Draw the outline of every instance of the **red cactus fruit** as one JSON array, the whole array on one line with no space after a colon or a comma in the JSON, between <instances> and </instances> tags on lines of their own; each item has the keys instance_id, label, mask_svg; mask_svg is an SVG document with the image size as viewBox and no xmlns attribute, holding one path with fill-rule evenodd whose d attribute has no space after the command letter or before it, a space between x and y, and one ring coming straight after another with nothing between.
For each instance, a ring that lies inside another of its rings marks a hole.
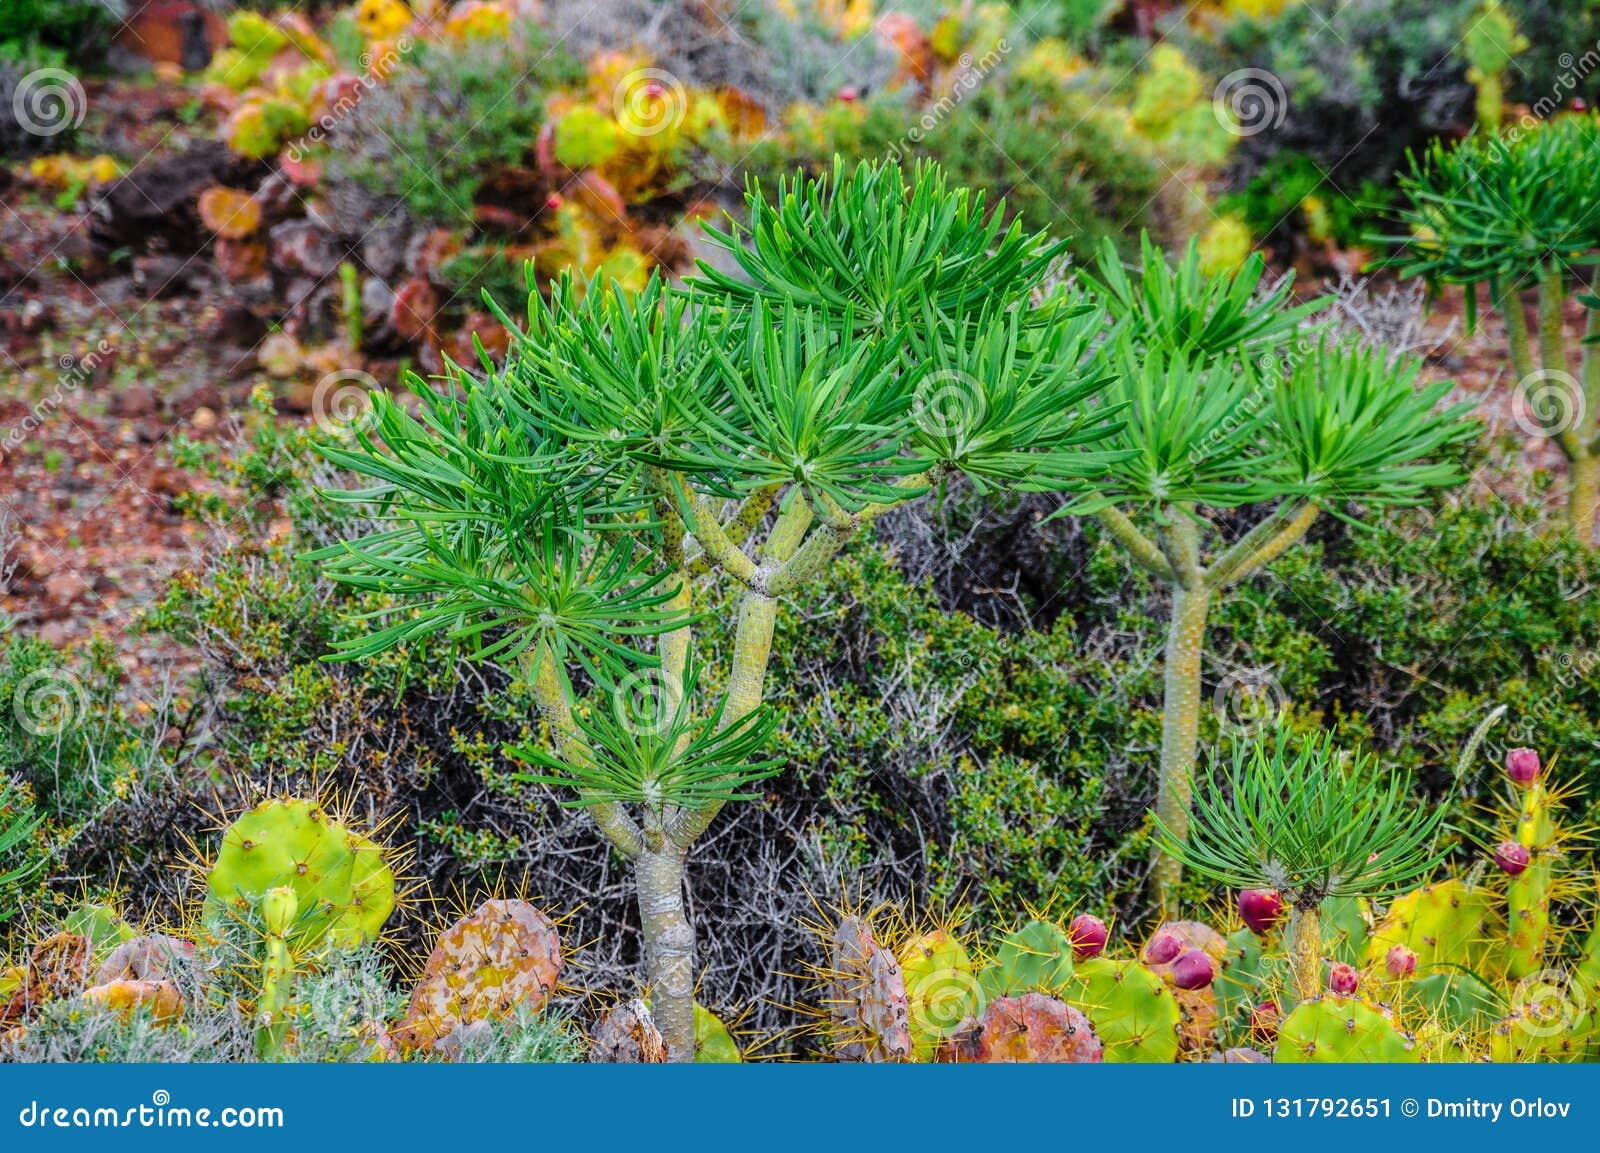
<instances>
[{"instance_id":1,"label":"red cactus fruit","mask_svg":"<svg viewBox=\"0 0 1600 1153\"><path fill-rule=\"evenodd\" d=\"M1357 990L1359 983L1359 977L1357 971L1348 964L1341 962L1333 964L1329 974L1328 987L1334 994L1347 995L1354 994Z\"/></svg>"},{"instance_id":2,"label":"red cactus fruit","mask_svg":"<svg viewBox=\"0 0 1600 1153\"><path fill-rule=\"evenodd\" d=\"M1210 957L1203 950L1191 948L1182 952L1174 961L1171 972L1172 983L1177 989L1188 990L1203 988L1211 984L1215 976L1215 969Z\"/></svg>"},{"instance_id":3,"label":"red cactus fruit","mask_svg":"<svg viewBox=\"0 0 1600 1153\"><path fill-rule=\"evenodd\" d=\"M1399 979L1409 976L1415 971L1417 964L1417 954L1405 945L1395 945L1387 951L1385 962L1386 970L1392 978Z\"/></svg>"},{"instance_id":4,"label":"red cactus fruit","mask_svg":"<svg viewBox=\"0 0 1600 1153\"><path fill-rule=\"evenodd\" d=\"M1508 840L1500 843L1496 848L1493 855L1496 865L1510 876L1516 876L1522 873L1530 863L1530 853L1527 847L1515 841Z\"/></svg>"},{"instance_id":5,"label":"red cactus fruit","mask_svg":"<svg viewBox=\"0 0 1600 1153\"><path fill-rule=\"evenodd\" d=\"M1275 1001L1268 1000L1260 1003L1251 1010L1250 1027L1252 1038L1265 1044L1272 1044L1276 1042L1282 1017L1281 1009Z\"/></svg>"},{"instance_id":6,"label":"red cactus fruit","mask_svg":"<svg viewBox=\"0 0 1600 1153\"><path fill-rule=\"evenodd\" d=\"M1159 965L1173 961L1183 950L1184 942L1175 934L1164 931L1157 933L1147 944L1144 951L1144 959L1147 963Z\"/></svg>"},{"instance_id":7,"label":"red cactus fruit","mask_svg":"<svg viewBox=\"0 0 1600 1153\"><path fill-rule=\"evenodd\" d=\"M1264 935L1276 926L1284 915L1284 902L1278 891L1267 889L1244 889L1239 893L1238 906L1241 919L1255 934Z\"/></svg>"},{"instance_id":8,"label":"red cactus fruit","mask_svg":"<svg viewBox=\"0 0 1600 1153\"><path fill-rule=\"evenodd\" d=\"M858 101L860 97L859 91L855 86L849 85L844 85L839 88L835 94L837 100L843 103L854 103Z\"/></svg>"},{"instance_id":9,"label":"red cactus fruit","mask_svg":"<svg viewBox=\"0 0 1600 1153\"><path fill-rule=\"evenodd\" d=\"M1521 747L1509 749L1506 755L1505 766L1506 773L1513 783L1520 787L1527 787L1536 781L1541 771L1540 755L1533 749Z\"/></svg>"},{"instance_id":10,"label":"red cactus fruit","mask_svg":"<svg viewBox=\"0 0 1600 1153\"><path fill-rule=\"evenodd\" d=\"M1081 914L1070 923L1068 934L1072 947L1073 955L1076 960L1083 960L1097 956L1103 951L1108 939L1108 929L1104 922L1096 916Z\"/></svg>"}]
</instances>

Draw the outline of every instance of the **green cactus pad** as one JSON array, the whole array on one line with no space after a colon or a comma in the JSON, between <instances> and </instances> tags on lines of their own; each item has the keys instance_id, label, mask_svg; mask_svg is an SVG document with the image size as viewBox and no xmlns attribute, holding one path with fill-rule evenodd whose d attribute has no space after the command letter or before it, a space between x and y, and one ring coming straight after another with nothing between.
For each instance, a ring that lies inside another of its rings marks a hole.
<instances>
[{"instance_id":1,"label":"green cactus pad","mask_svg":"<svg viewBox=\"0 0 1600 1153\"><path fill-rule=\"evenodd\" d=\"M1116 1063L1165 1063L1174 1061L1178 1054L1182 1013L1172 990L1154 973L1135 960L1119 961L1098 957L1077 963L1065 998L1087 1015L1104 1046L1104 1061Z\"/></svg>"},{"instance_id":2,"label":"green cactus pad","mask_svg":"<svg viewBox=\"0 0 1600 1153\"><path fill-rule=\"evenodd\" d=\"M1370 908L1364 899L1350 897L1338 897L1325 900L1320 910L1322 949L1330 960L1361 967L1368 953L1371 918Z\"/></svg>"},{"instance_id":3,"label":"green cactus pad","mask_svg":"<svg viewBox=\"0 0 1600 1153\"><path fill-rule=\"evenodd\" d=\"M1473 974L1455 971L1441 970L1410 983L1404 994L1404 1008L1408 1017L1421 1016L1436 1023L1441 1028L1451 1032L1484 1032L1504 1016L1506 1006L1504 998Z\"/></svg>"},{"instance_id":4,"label":"green cactus pad","mask_svg":"<svg viewBox=\"0 0 1600 1153\"><path fill-rule=\"evenodd\" d=\"M1401 1030L1384 1010L1355 998L1328 995L1301 1003L1280 1025L1278 1042L1274 1052L1274 1061L1282 1063L1414 1063L1421 1060L1421 1054L1413 1039Z\"/></svg>"},{"instance_id":5,"label":"green cactus pad","mask_svg":"<svg viewBox=\"0 0 1600 1153\"><path fill-rule=\"evenodd\" d=\"M1555 864L1553 846L1556 837L1551 800L1546 786L1541 783L1528 788L1523 794L1515 831L1516 841L1530 851L1531 863L1519 874L1510 879L1507 892L1508 929L1507 934L1507 970L1512 978L1523 978L1542 970L1550 933L1550 902L1555 884Z\"/></svg>"},{"instance_id":6,"label":"green cactus pad","mask_svg":"<svg viewBox=\"0 0 1600 1153\"><path fill-rule=\"evenodd\" d=\"M382 848L329 816L317 802L304 800L267 800L238 818L229 828L207 877L206 918L246 919L266 892L281 886L295 891L299 911L288 941L298 950L326 944L341 948L376 938L395 906L395 877Z\"/></svg>"},{"instance_id":7,"label":"green cactus pad","mask_svg":"<svg viewBox=\"0 0 1600 1153\"><path fill-rule=\"evenodd\" d=\"M1367 947L1367 964L1373 967L1382 966L1390 948L1404 944L1418 955L1418 975L1424 975L1441 966L1478 972L1502 971L1505 959L1500 945L1506 925L1493 893L1481 887L1470 887L1460 879L1452 879L1404 893L1392 902L1385 917L1374 929Z\"/></svg>"},{"instance_id":8,"label":"green cactus pad","mask_svg":"<svg viewBox=\"0 0 1600 1153\"><path fill-rule=\"evenodd\" d=\"M138 936L138 931L124 921L112 906L87 901L71 912L63 919L61 927L64 931L82 936L89 941L92 955L98 960L122 944Z\"/></svg>"},{"instance_id":9,"label":"green cactus pad","mask_svg":"<svg viewBox=\"0 0 1600 1153\"><path fill-rule=\"evenodd\" d=\"M694 1062L699 1063L741 1063L743 1059L742 1051L721 1019L696 1002L693 1007L695 1028L695 1043Z\"/></svg>"},{"instance_id":10,"label":"green cactus pad","mask_svg":"<svg viewBox=\"0 0 1600 1153\"><path fill-rule=\"evenodd\" d=\"M897 950L907 995L911 1031L917 1061L930 1061L939 1047L964 1021L979 1014L988 998L980 987L967 951L959 939L945 930L937 929L913 938Z\"/></svg>"},{"instance_id":11,"label":"green cactus pad","mask_svg":"<svg viewBox=\"0 0 1600 1153\"><path fill-rule=\"evenodd\" d=\"M1226 938L1226 949L1220 969L1212 987L1216 994L1219 1024L1224 1039L1231 1045L1243 1045L1249 1039L1252 1009L1263 1001L1272 999L1283 1005L1276 988L1275 965L1262 946L1262 942L1252 930L1242 927Z\"/></svg>"},{"instance_id":12,"label":"green cactus pad","mask_svg":"<svg viewBox=\"0 0 1600 1153\"><path fill-rule=\"evenodd\" d=\"M1025 992L1038 991L1054 995L1065 987L1073 971L1072 941L1057 925L1041 920L1033 920L1006 936L995 949L992 961L977 975L985 996L991 998L1013 996Z\"/></svg>"}]
</instances>

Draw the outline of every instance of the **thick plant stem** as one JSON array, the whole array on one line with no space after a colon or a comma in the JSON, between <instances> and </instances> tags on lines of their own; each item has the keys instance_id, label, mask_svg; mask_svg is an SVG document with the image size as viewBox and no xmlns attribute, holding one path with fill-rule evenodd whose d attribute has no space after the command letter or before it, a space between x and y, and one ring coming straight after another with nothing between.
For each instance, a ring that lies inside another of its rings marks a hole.
<instances>
[{"instance_id":1,"label":"thick plant stem","mask_svg":"<svg viewBox=\"0 0 1600 1153\"><path fill-rule=\"evenodd\" d=\"M1201 668L1210 591L1198 570L1198 546L1193 524L1181 520L1168 535L1168 554L1183 583L1173 585L1172 615L1165 650L1163 730L1156 812L1161 822L1180 844L1187 840L1193 794L1193 770L1196 757L1201 689ZM1167 912L1182 871L1180 861L1157 850L1152 858L1151 893L1163 915Z\"/></svg>"},{"instance_id":2,"label":"thick plant stem","mask_svg":"<svg viewBox=\"0 0 1600 1153\"><path fill-rule=\"evenodd\" d=\"M1320 914L1318 906L1305 907L1296 903L1291 907L1287 931L1287 947L1291 976L1298 1001L1305 1001L1321 995L1323 988Z\"/></svg>"},{"instance_id":3,"label":"thick plant stem","mask_svg":"<svg viewBox=\"0 0 1600 1153\"><path fill-rule=\"evenodd\" d=\"M694 930L684 904L684 852L669 842L656 848L648 848L634 863L647 972L650 987L652 1016L666 1044L669 1060L680 1063L694 1060Z\"/></svg>"},{"instance_id":4,"label":"thick plant stem","mask_svg":"<svg viewBox=\"0 0 1600 1153\"><path fill-rule=\"evenodd\" d=\"M1530 337L1520 294L1514 287L1507 287L1498 293L1498 305L1505 322L1513 367L1520 381L1527 382L1535 373L1537 369L1534 359Z\"/></svg>"},{"instance_id":5,"label":"thick plant stem","mask_svg":"<svg viewBox=\"0 0 1600 1153\"><path fill-rule=\"evenodd\" d=\"M1600 545L1600 531L1597 527L1597 518L1600 514L1600 457L1587 453L1583 456L1570 462L1570 485L1568 508L1571 527L1577 539L1591 546Z\"/></svg>"},{"instance_id":6,"label":"thick plant stem","mask_svg":"<svg viewBox=\"0 0 1600 1153\"><path fill-rule=\"evenodd\" d=\"M532 684L539 712L551 729L554 742L559 753L574 763L588 763L591 757L578 732L563 676L556 656L545 647L531 658ZM606 800L587 807L609 844L630 860L637 858L644 848L640 829L620 803Z\"/></svg>"}]
</instances>

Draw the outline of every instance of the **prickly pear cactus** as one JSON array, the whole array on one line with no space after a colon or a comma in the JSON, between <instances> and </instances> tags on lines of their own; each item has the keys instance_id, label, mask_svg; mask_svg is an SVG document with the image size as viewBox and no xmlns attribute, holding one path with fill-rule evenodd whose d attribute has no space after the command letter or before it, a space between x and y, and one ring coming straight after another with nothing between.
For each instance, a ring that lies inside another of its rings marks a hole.
<instances>
[{"instance_id":1,"label":"prickly pear cactus","mask_svg":"<svg viewBox=\"0 0 1600 1153\"><path fill-rule=\"evenodd\" d=\"M897 951L907 995L910 1027L916 1061L930 1061L940 1046L964 1021L980 1012L987 998L980 986L967 950L958 937L943 929L936 929L919 935L907 942Z\"/></svg>"},{"instance_id":2,"label":"prickly pear cactus","mask_svg":"<svg viewBox=\"0 0 1600 1153\"><path fill-rule=\"evenodd\" d=\"M70 912L63 920L62 927L64 931L85 937L90 943L91 954L97 961L119 945L138 936L138 931L123 921L116 909L106 904L87 902Z\"/></svg>"},{"instance_id":3,"label":"prickly pear cactus","mask_svg":"<svg viewBox=\"0 0 1600 1153\"><path fill-rule=\"evenodd\" d=\"M1446 1032L1481 1035L1501 1019L1505 1010L1504 999L1492 988L1470 973L1448 970L1441 970L1413 982L1404 991L1402 1005L1408 1018L1415 1017L1431 1021Z\"/></svg>"},{"instance_id":4,"label":"prickly pear cactus","mask_svg":"<svg viewBox=\"0 0 1600 1153\"><path fill-rule=\"evenodd\" d=\"M1549 791L1544 783L1538 781L1524 792L1516 823L1515 841L1529 851L1529 863L1521 872L1509 879L1507 895L1508 927L1507 936L1507 971L1512 978L1523 978L1544 968L1550 933L1550 902L1555 882L1555 849L1556 833Z\"/></svg>"},{"instance_id":5,"label":"prickly pear cactus","mask_svg":"<svg viewBox=\"0 0 1600 1153\"><path fill-rule=\"evenodd\" d=\"M743 1054L728 1028L720 1018L696 1002L694 1006L695 1038L694 1062L699 1063L742 1063Z\"/></svg>"},{"instance_id":6,"label":"prickly pear cactus","mask_svg":"<svg viewBox=\"0 0 1600 1153\"><path fill-rule=\"evenodd\" d=\"M1178 1054L1181 1011L1173 991L1155 973L1135 960L1118 961L1099 956L1077 964L1065 998L1087 1015L1104 1047L1104 1059L1108 1062L1136 1062L1161 1063L1174 1061Z\"/></svg>"},{"instance_id":7,"label":"prickly pear cactus","mask_svg":"<svg viewBox=\"0 0 1600 1153\"><path fill-rule=\"evenodd\" d=\"M559 937L550 919L526 901L494 898L442 931L413 993L406 1018L393 1034L405 1046L426 1051L460 1024L506 1016L521 1003L538 1010L557 986L562 966Z\"/></svg>"},{"instance_id":8,"label":"prickly pear cactus","mask_svg":"<svg viewBox=\"0 0 1600 1153\"><path fill-rule=\"evenodd\" d=\"M285 886L295 893L298 911L288 939L296 951L322 945L349 946L376 938L395 906L395 876L382 847L331 817L315 800L267 800L240 816L226 831L219 851L207 874L206 917L246 921L258 900L271 889Z\"/></svg>"},{"instance_id":9,"label":"prickly pear cactus","mask_svg":"<svg viewBox=\"0 0 1600 1153\"><path fill-rule=\"evenodd\" d=\"M915 1051L910 1029L908 1000L903 973L895 956L877 940L866 918L845 914L832 929L824 994L833 1051L841 1061L882 1062L907 1062Z\"/></svg>"},{"instance_id":10,"label":"prickly pear cactus","mask_svg":"<svg viewBox=\"0 0 1600 1153\"><path fill-rule=\"evenodd\" d=\"M299 899L295 891L286 885L267 890L258 903L258 911L263 933L264 958L262 964L260 988L256 1003L257 1035L257 1053L264 1058L274 1057L282 1050L291 1030L290 1020L296 962L288 940L296 928L299 910Z\"/></svg>"},{"instance_id":11,"label":"prickly pear cactus","mask_svg":"<svg viewBox=\"0 0 1600 1153\"><path fill-rule=\"evenodd\" d=\"M1495 972L1503 969L1502 943L1506 926L1493 893L1484 887L1470 887L1461 879L1451 879L1404 893L1392 901L1383 920L1375 927L1368 943L1367 962L1370 967L1381 967L1390 948L1403 944L1417 953L1417 974L1424 975L1443 965L1480 972Z\"/></svg>"},{"instance_id":12,"label":"prickly pear cactus","mask_svg":"<svg viewBox=\"0 0 1600 1153\"><path fill-rule=\"evenodd\" d=\"M1057 925L1041 920L1033 920L1003 938L995 950L991 961L978 975L983 992L990 998L1009 996L1031 991L1039 991L1054 994L1064 988L1074 968L1071 940Z\"/></svg>"},{"instance_id":13,"label":"prickly pear cactus","mask_svg":"<svg viewBox=\"0 0 1600 1153\"><path fill-rule=\"evenodd\" d=\"M1328 995L1301 1003L1281 1024L1273 1060L1282 1063L1414 1063L1420 1061L1421 1055L1413 1039L1398 1027L1385 1010L1355 998Z\"/></svg>"},{"instance_id":14,"label":"prickly pear cactus","mask_svg":"<svg viewBox=\"0 0 1600 1153\"><path fill-rule=\"evenodd\" d=\"M1362 966L1368 953L1372 926L1370 908L1365 899L1350 897L1336 897L1324 901L1319 911L1322 949L1330 960L1358 967Z\"/></svg>"},{"instance_id":15,"label":"prickly pear cactus","mask_svg":"<svg viewBox=\"0 0 1600 1153\"><path fill-rule=\"evenodd\" d=\"M1225 939L1226 947L1218 975L1212 986L1216 999L1219 1030L1224 1042L1240 1046L1249 1038L1252 1026L1252 1014L1257 1005L1266 1000L1282 1000L1273 960L1263 947L1262 939L1249 928L1240 928Z\"/></svg>"},{"instance_id":16,"label":"prickly pear cactus","mask_svg":"<svg viewBox=\"0 0 1600 1153\"><path fill-rule=\"evenodd\" d=\"M1595 1003L1592 990L1581 981L1560 970L1545 970L1520 979L1511 991L1509 1011L1490 1031L1490 1058L1496 1062L1571 1062L1587 1060L1600 1040L1600 1006Z\"/></svg>"},{"instance_id":17,"label":"prickly pear cactus","mask_svg":"<svg viewBox=\"0 0 1600 1153\"><path fill-rule=\"evenodd\" d=\"M1002 997L989 1002L980 1018L967 1022L939 1051L938 1060L950 1063L1095 1063L1103 1060L1103 1047L1087 1017L1071 1005L1038 992L1015 997Z\"/></svg>"}]
</instances>

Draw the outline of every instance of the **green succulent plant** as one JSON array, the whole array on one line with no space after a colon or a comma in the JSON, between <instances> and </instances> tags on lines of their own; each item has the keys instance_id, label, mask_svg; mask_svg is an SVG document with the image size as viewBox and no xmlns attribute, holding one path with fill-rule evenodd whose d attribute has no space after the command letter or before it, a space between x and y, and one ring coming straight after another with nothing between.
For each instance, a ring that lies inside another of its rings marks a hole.
<instances>
[{"instance_id":1,"label":"green succulent plant","mask_svg":"<svg viewBox=\"0 0 1600 1153\"><path fill-rule=\"evenodd\" d=\"M1465 405L1441 408L1449 383L1419 384L1417 361L1391 363L1384 351L1340 342L1325 330L1305 327L1322 302L1289 306L1289 284L1263 287L1264 263L1255 255L1235 272L1206 276L1193 243L1174 266L1147 241L1142 275L1131 279L1109 247L1090 283L1106 309L1115 379L1102 398L1118 412L1118 427L1096 447L1102 461L1096 481L1062 511L1096 516L1139 566L1171 588L1172 610L1165 655L1164 719L1156 815L1180 842L1187 828L1200 719L1202 665L1208 614L1213 601L1299 542L1320 512L1351 520L1350 504L1371 508L1422 503L1432 490L1459 482L1463 475L1449 450L1474 434ZM1223 538L1210 512L1268 505L1253 527L1230 542ZM1157 852L1151 882L1163 906L1182 872L1176 856Z\"/></svg>"},{"instance_id":2,"label":"green succulent plant","mask_svg":"<svg viewBox=\"0 0 1600 1153\"><path fill-rule=\"evenodd\" d=\"M1600 216L1593 208L1600 199L1600 124L1593 115L1575 113L1531 126L1518 125L1501 135L1480 132L1452 147L1438 141L1412 160L1399 182L1407 201L1397 220L1406 231L1384 238L1401 249L1389 261L1402 275L1424 277L1432 286L1463 285L1470 326L1474 325L1479 286L1486 286L1491 305L1503 318L1517 386L1531 419L1528 431L1554 439L1569 463L1568 511L1573 533L1587 543L1596 543L1596 516L1600 509L1600 314L1594 279L1600 272ZM1563 309L1575 282L1587 282L1589 290L1577 296L1590 312L1581 352L1572 349L1563 327ZM1537 324L1530 329L1523 295L1535 291Z\"/></svg>"},{"instance_id":3,"label":"green succulent plant","mask_svg":"<svg viewBox=\"0 0 1600 1153\"><path fill-rule=\"evenodd\" d=\"M988 211L981 196L948 187L938 170L884 164L781 185L772 201L750 188L750 227L712 233L744 269L743 280L710 271L680 290L654 279L638 294L601 281L560 281L516 323L491 301L513 336L505 366L451 367L444 392L410 381L423 401L418 417L380 394L370 426L326 456L373 483L338 495L382 519L381 529L311 554L333 578L371 595L370 628L336 655L358 660L425 636L450 636L479 658L511 664L532 690L544 725L506 751L529 767L527 779L565 785L635 872L653 1014L675 1060L694 1055L694 928L685 899L686 856L720 811L782 766L763 751L776 719L766 702L766 675L779 603L804 596L825 568L881 511L919 497L950 473L997 488L1070 490L1110 461L1093 446L1115 428L1117 405L1090 403L1106 386L1095 343L1099 317L1061 294L1030 310L1060 248ZM711 682L702 625L710 603L731 605L735 620L725 683Z\"/></svg>"},{"instance_id":4,"label":"green succulent plant","mask_svg":"<svg viewBox=\"0 0 1600 1153\"><path fill-rule=\"evenodd\" d=\"M1335 898L1375 898L1415 882L1435 868L1446 854L1437 846L1448 805L1418 805L1407 778L1383 771L1375 757L1358 751L1342 753L1330 733L1291 750L1281 738L1237 744L1209 787L1197 795L1192 823L1180 832L1159 821L1157 837L1164 850L1204 877L1236 889L1263 888L1279 891L1289 906L1288 948L1290 965L1300 999L1315 997L1322 989L1321 908Z\"/></svg>"},{"instance_id":5,"label":"green succulent plant","mask_svg":"<svg viewBox=\"0 0 1600 1153\"><path fill-rule=\"evenodd\" d=\"M20 790L4 775L0 775L0 923L7 921L16 911L12 899L15 889L34 875L43 864L43 858L6 868L6 861L20 854L44 818L23 800Z\"/></svg>"}]
</instances>

